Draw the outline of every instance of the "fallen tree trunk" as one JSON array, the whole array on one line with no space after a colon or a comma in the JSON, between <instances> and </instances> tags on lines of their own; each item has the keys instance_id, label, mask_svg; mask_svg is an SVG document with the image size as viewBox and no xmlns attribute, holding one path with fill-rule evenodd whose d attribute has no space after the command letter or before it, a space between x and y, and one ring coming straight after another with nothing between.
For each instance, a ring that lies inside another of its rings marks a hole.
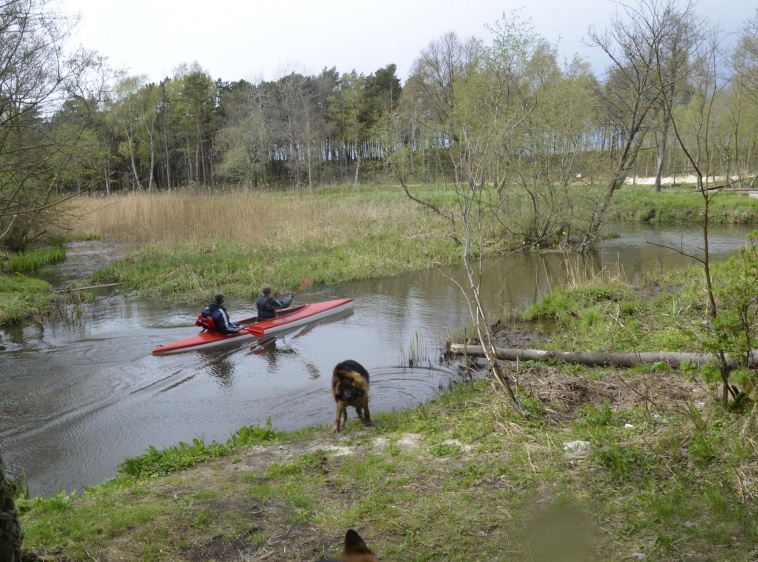
<instances>
[{"instance_id":1,"label":"fallen tree trunk","mask_svg":"<svg viewBox=\"0 0 758 562\"><path fill-rule=\"evenodd\" d=\"M110 287L120 285L126 282L117 282L115 283L111 283L94 285L90 286L80 287L72 287L55 290L52 292L59 293L88 290L100 288Z\"/></svg>"},{"instance_id":2,"label":"fallen tree trunk","mask_svg":"<svg viewBox=\"0 0 758 562\"><path fill-rule=\"evenodd\" d=\"M649 364L663 362L674 368L678 369L685 362L698 366L716 361L712 354L664 352L613 353L605 352L571 352L555 350L546 350L511 348L495 348L497 359L514 361L519 360L552 360L578 363L590 366L606 366L629 367L640 364ZM479 357L485 356L482 346L476 345L455 344L448 342L447 347L448 352L452 354ZM754 350L751 355L751 366L757 365L758 351ZM734 362L730 360L728 365L733 366Z\"/></svg>"}]
</instances>

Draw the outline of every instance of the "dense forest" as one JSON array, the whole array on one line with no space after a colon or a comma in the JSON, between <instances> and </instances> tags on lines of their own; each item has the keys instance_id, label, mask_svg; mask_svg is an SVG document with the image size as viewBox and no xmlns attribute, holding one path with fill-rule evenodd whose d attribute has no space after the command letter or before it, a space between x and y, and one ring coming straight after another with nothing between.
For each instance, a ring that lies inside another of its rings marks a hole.
<instances>
[{"instance_id":1,"label":"dense forest","mask_svg":"<svg viewBox=\"0 0 758 562\"><path fill-rule=\"evenodd\" d=\"M430 41L418 56L404 85L391 62L367 76L326 67L317 75L290 74L257 83L213 78L197 64L183 66L157 84L112 70L97 52L68 51L69 19L49 10L48 0L8 0L0 8L0 242L11 251L24 248L46 222L58 217L49 211L56 202L79 193L109 195L120 192L190 189L263 189L388 181L404 186L449 183L475 189L521 188L538 206L544 191L605 182L609 196L633 176L653 176L659 190L665 176L695 175L701 181L754 186L758 155L758 11L748 14L736 40L724 41L727 35L699 16L693 3L643 0L625 9L602 29L590 29L586 40L607 55L607 68L599 75L583 60L560 61L558 51L515 11L489 26L490 38L460 38L453 31Z\"/></svg>"}]
</instances>

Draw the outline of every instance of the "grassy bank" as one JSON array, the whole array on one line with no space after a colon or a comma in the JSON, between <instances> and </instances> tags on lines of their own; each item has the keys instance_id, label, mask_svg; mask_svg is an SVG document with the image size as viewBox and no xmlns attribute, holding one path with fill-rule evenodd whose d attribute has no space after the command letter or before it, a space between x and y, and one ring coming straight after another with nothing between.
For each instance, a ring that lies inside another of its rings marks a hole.
<instances>
[{"instance_id":1,"label":"grassy bank","mask_svg":"<svg viewBox=\"0 0 758 562\"><path fill-rule=\"evenodd\" d=\"M238 560L311 561L323 555L336 555L345 529L355 527L384 560L583 560L720 560L749 561L758 556L758 536L756 530L755 445L742 434L755 420L723 411L713 403L703 382L677 373L601 371L588 376L574 368L524 364L515 372L523 397L529 396L534 417L528 421L514 414L486 382L461 385L436 402L412 411L378 415L374 428L364 429L353 421L345 434L334 437L324 427L266 439L175 473L101 485L83 496L26 501L20 504L27 553L49 560ZM568 421L552 425L540 412L543 403Z\"/></svg>"},{"instance_id":2,"label":"grassy bank","mask_svg":"<svg viewBox=\"0 0 758 562\"><path fill-rule=\"evenodd\" d=\"M82 495L20 500L27 554L47 560L73 561L158 560L164 561L229 560L311 561L325 555L336 556L346 528L355 528L382 559L403 561L536 560L542 561L633 560L749 561L758 558L758 416L752 405L731 411L719 403L715 376L708 369L673 371L661 363L625 370L558 363L508 363L505 369L529 414L521 417L485 379L457 384L437 400L415 409L375 415L375 426L365 429L352 417L345 433L334 436L324 426L287 434L269 428L244 428L225 444L193 442L125 461L121 476ZM631 287L618 278L591 279L571 289L559 289L524 314L526 318L558 326L544 335L544 346L600 350L643 350L654 344L697 351L697 335L692 328L701 318L703 295L697 269L654 279L643 287ZM505 326L499 337L504 346L513 326Z\"/></svg>"},{"instance_id":3,"label":"grassy bank","mask_svg":"<svg viewBox=\"0 0 758 562\"><path fill-rule=\"evenodd\" d=\"M53 293L50 284L44 281L27 276L44 265L65 260L65 250L59 247L55 247L6 256L0 262L0 325L17 323L32 317L40 317L55 307L56 303L62 300L60 296Z\"/></svg>"},{"instance_id":4,"label":"grassy bank","mask_svg":"<svg viewBox=\"0 0 758 562\"><path fill-rule=\"evenodd\" d=\"M310 193L273 193L249 192L210 196L174 192L155 195L139 194L102 200L77 199L79 221L74 235L81 237L96 235L123 242L134 253L98 273L94 282L122 282L142 292L197 301L222 288L231 295L253 298L262 282L271 282L278 291L292 290L305 276L312 276L318 285L385 275L460 262L462 249L451 240L449 223L404 196L398 189L376 188L332 188ZM611 215L615 221L691 222L699 218L703 199L695 193L656 193L647 187L621 190ZM758 222L758 202L743 195L725 194L713 202L712 216L716 222ZM453 191L438 189L423 194L443 209L455 206ZM495 253L513 245L504 233L500 243L487 245L485 251Z\"/></svg>"},{"instance_id":5,"label":"grassy bank","mask_svg":"<svg viewBox=\"0 0 758 562\"><path fill-rule=\"evenodd\" d=\"M254 298L262 282L272 283L278 293L295 289L305 277L312 276L318 285L387 275L460 262L462 249L453 242L449 222L407 198L397 187L326 188L307 192L234 192L210 194L189 191L152 194L139 193L107 198L74 198L67 212L73 218L71 229L51 234L69 239L104 238L122 244L126 257L102 270L84 283L121 282L125 289L188 302L203 302L219 289L234 297ZM677 223L696 221L702 208L702 198L696 193L654 192L651 188L627 187L618 192L609 216L613 222L638 221ZM714 200L711 216L719 223L758 223L758 200L735 194L722 194ZM0 307L0 324L27 318L39 308L34 292L21 289L13 306ZM431 186L416 194L446 210L455 209L454 190ZM508 240L507 229L497 234L484 250L492 255L519 244L519 240ZM510 198L509 210L523 218L530 213L528 202ZM587 190L598 188L585 187L581 197L588 196Z\"/></svg>"},{"instance_id":6,"label":"grassy bank","mask_svg":"<svg viewBox=\"0 0 758 562\"><path fill-rule=\"evenodd\" d=\"M20 274L14 275L0 275L0 323L7 324L19 322L35 315L40 315L51 307L56 300L56 295L52 291L50 284L41 280L27 277Z\"/></svg>"},{"instance_id":7,"label":"grassy bank","mask_svg":"<svg viewBox=\"0 0 758 562\"><path fill-rule=\"evenodd\" d=\"M312 193L237 193L221 196L206 196L171 193L151 196L137 195L103 201L84 199L77 201L78 209L88 219L80 221L75 234L82 236L93 233L123 242L134 253L98 273L93 281L124 282L140 292L196 301L205 299L220 288L230 295L254 298L263 282L269 282L279 291L293 290L308 275L319 285L386 275L451 263L459 258L460 251L445 234L440 218L421 209L395 191L335 189Z\"/></svg>"},{"instance_id":8,"label":"grassy bank","mask_svg":"<svg viewBox=\"0 0 758 562\"><path fill-rule=\"evenodd\" d=\"M667 190L657 193L652 189L644 187L629 188L625 187L615 194L612 208L608 218L615 222L647 222L659 224L689 224L697 222L702 217L703 205L703 196L692 189L688 193L677 190ZM711 224L758 224L758 199L748 197L746 193L723 192L712 198L709 210Z\"/></svg>"}]
</instances>

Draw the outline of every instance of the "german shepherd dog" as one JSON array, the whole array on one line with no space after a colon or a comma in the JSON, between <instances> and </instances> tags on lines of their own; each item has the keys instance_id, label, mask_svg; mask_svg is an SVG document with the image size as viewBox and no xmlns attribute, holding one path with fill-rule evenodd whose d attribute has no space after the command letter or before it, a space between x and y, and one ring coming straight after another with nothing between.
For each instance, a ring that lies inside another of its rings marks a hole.
<instances>
[{"instance_id":1,"label":"german shepherd dog","mask_svg":"<svg viewBox=\"0 0 758 562\"><path fill-rule=\"evenodd\" d=\"M347 360L335 365L332 380L332 391L336 404L336 416L332 432L339 432L345 425L347 418L347 406L354 407L359 418L361 418L365 426L371 426L370 412L368 407L369 395L369 374L365 368L357 362L352 360Z\"/></svg>"},{"instance_id":2,"label":"german shepherd dog","mask_svg":"<svg viewBox=\"0 0 758 562\"><path fill-rule=\"evenodd\" d=\"M344 544L344 552L340 560L332 559L323 559L318 562L378 562L378 558L368 548L358 533L350 528L346 534Z\"/></svg>"}]
</instances>

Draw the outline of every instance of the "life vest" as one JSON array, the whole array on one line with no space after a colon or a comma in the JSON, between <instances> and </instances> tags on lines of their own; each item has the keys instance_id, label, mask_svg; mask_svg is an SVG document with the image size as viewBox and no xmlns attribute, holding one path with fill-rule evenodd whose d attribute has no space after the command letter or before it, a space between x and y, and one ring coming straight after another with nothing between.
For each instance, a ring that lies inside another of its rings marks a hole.
<instances>
[{"instance_id":1,"label":"life vest","mask_svg":"<svg viewBox=\"0 0 758 562\"><path fill-rule=\"evenodd\" d=\"M211 316L211 312L209 307L205 307L199 315L195 323L196 326L203 328L203 331L218 331L215 323Z\"/></svg>"}]
</instances>

